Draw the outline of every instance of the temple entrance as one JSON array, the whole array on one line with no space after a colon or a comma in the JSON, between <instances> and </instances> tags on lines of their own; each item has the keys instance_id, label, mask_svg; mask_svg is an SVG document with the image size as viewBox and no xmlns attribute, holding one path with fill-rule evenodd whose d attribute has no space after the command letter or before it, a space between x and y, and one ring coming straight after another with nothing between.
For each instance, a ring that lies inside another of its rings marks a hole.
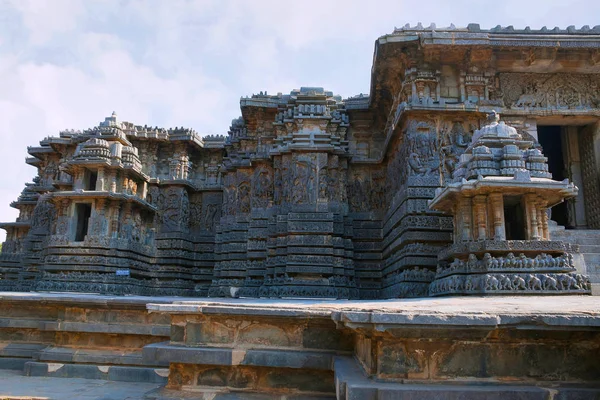
<instances>
[{"instance_id":1,"label":"temple entrance","mask_svg":"<svg viewBox=\"0 0 600 400\"><path fill-rule=\"evenodd\" d=\"M554 125L548 126L538 126L538 140L543 150L544 155L548 158L548 163L549 171L552 175L553 180L561 181L570 177L566 176L562 135L563 127ZM569 221L567 202L562 202L552 208L550 218L558 224L569 228L573 228Z\"/></svg>"}]
</instances>

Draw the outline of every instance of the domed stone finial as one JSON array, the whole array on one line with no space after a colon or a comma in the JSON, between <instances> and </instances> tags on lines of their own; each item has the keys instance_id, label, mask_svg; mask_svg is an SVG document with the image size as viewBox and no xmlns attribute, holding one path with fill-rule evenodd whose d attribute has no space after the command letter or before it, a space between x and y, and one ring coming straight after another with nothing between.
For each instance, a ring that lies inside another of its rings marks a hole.
<instances>
[{"instance_id":1,"label":"domed stone finial","mask_svg":"<svg viewBox=\"0 0 600 400\"><path fill-rule=\"evenodd\" d=\"M488 114L487 118L488 124L497 123L500 121L500 114L498 113L494 110L493 110Z\"/></svg>"},{"instance_id":2,"label":"domed stone finial","mask_svg":"<svg viewBox=\"0 0 600 400\"><path fill-rule=\"evenodd\" d=\"M111 115L111 116L116 118L117 116L116 112L114 110Z\"/></svg>"}]
</instances>

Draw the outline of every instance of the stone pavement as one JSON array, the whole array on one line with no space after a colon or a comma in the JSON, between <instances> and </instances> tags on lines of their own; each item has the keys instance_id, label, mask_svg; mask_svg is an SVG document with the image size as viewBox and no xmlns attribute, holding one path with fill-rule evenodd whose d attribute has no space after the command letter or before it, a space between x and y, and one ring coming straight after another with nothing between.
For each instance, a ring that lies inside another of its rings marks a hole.
<instances>
[{"instance_id":1,"label":"stone pavement","mask_svg":"<svg viewBox=\"0 0 600 400\"><path fill-rule=\"evenodd\" d=\"M78 378L63 378L31 377L23 376L20 371L0 370L0 399L47 400L121 400L139 400L143 399L144 394L160 386L156 384L82 379Z\"/></svg>"}]
</instances>

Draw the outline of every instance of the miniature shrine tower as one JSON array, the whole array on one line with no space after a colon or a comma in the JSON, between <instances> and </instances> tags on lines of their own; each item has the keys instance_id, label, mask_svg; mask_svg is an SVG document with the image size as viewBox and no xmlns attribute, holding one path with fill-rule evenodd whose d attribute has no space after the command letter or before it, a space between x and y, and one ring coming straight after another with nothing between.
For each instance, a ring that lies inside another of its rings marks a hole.
<instances>
[{"instance_id":1,"label":"miniature shrine tower","mask_svg":"<svg viewBox=\"0 0 600 400\"><path fill-rule=\"evenodd\" d=\"M487 125L476 131L470 144L462 156L449 184L437 190L429 205L432 209L452 214L454 218L453 245L440 253L436 277L430 288L430 295L459 294L483 294L512 293L516 294L543 293L547 294L590 293L589 280L584 276L576 273L572 253L578 250L575 246L559 241L550 241L547 212L551 207L577 195L578 188L567 180L561 181L552 180L547 165L547 159L532 141L526 140L512 127L499 120L499 116L494 110L489 116Z\"/></svg>"}]
</instances>

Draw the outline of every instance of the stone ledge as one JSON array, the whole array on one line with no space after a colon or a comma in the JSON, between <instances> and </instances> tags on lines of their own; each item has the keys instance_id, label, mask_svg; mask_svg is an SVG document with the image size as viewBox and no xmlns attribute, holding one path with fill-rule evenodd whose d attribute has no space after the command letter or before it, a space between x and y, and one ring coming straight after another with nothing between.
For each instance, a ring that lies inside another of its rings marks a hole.
<instances>
[{"instance_id":1,"label":"stone ledge","mask_svg":"<svg viewBox=\"0 0 600 400\"><path fill-rule=\"evenodd\" d=\"M39 361L46 362L69 363L94 364L123 365L153 367L160 366L168 366L168 364L147 363L143 359L141 350L135 351L122 351L103 349L95 349L56 347L49 347L40 351L36 358Z\"/></svg>"},{"instance_id":2,"label":"stone ledge","mask_svg":"<svg viewBox=\"0 0 600 400\"><path fill-rule=\"evenodd\" d=\"M146 382L163 384L167 383L168 369L121 366L102 365L54 363L36 362L30 361L25 364L24 375L29 376L41 376L50 377L73 378L98 379L103 380L131 382Z\"/></svg>"},{"instance_id":3,"label":"stone ledge","mask_svg":"<svg viewBox=\"0 0 600 400\"><path fill-rule=\"evenodd\" d=\"M230 392L210 391L206 390L201 392L193 391L195 392L174 390L164 388L160 388L149 392L144 397L144 399L153 400L183 400L187 399L192 400L206 399L217 400L335 400L336 396L299 394L298 395L288 394L269 394L259 393L237 392Z\"/></svg>"},{"instance_id":4,"label":"stone ledge","mask_svg":"<svg viewBox=\"0 0 600 400\"><path fill-rule=\"evenodd\" d=\"M16 343L0 342L0 357L32 358L36 353L42 350L48 346L46 344L24 343Z\"/></svg>"},{"instance_id":5,"label":"stone ledge","mask_svg":"<svg viewBox=\"0 0 600 400\"><path fill-rule=\"evenodd\" d=\"M149 363L170 363L231 366L241 365L263 367L275 367L284 368L332 370L334 353L330 352L258 349L236 350L238 349L207 347L192 347L172 345L165 342L145 346L143 350L143 359Z\"/></svg>"},{"instance_id":6,"label":"stone ledge","mask_svg":"<svg viewBox=\"0 0 600 400\"><path fill-rule=\"evenodd\" d=\"M507 324L585 327L600 327L600 313L597 297L568 295L553 299L542 296L512 297L488 297L472 296L466 297L403 299L365 301L335 300L217 299L203 298L186 300L176 297L151 297L133 296L121 297L83 294L79 295L68 294L4 292L0 296L1 302L41 305L56 304L82 307L98 305L106 308L133 307L159 313L176 314L208 314L320 319L348 320L354 322L399 323L411 325L456 325L477 323L490 326ZM71 329L87 329L86 326L70 325ZM169 336L168 326L164 333L161 329L160 335ZM138 326L130 325L134 334ZM124 332L133 332L125 328Z\"/></svg>"},{"instance_id":7,"label":"stone ledge","mask_svg":"<svg viewBox=\"0 0 600 400\"><path fill-rule=\"evenodd\" d=\"M98 333L119 334L146 335L153 336L170 336L170 326L166 325L132 324L106 323L92 322L50 321L13 317L11 318L0 318L0 328L25 329L37 329L41 331L62 332Z\"/></svg>"},{"instance_id":8,"label":"stone ledge","mask_svg":"<svg viewBox=\"0 0 600 400\"><path fill-rule=\"evenodd\" d=\"M515 385L498 383L491 383L483 385L456 382L452 384L414 384L406 383L402 384L381 382L372 380L365 376L358 364L355 360L349 357L336 357L334 363L336 392L339 399L352 400L377 400L412 399L461 400L459 399L480 400L546 400L551 399L558 400L599 398L600 394L600 389L587 387L557 386L548 387Z\"/></svg>"}]
</instances>

